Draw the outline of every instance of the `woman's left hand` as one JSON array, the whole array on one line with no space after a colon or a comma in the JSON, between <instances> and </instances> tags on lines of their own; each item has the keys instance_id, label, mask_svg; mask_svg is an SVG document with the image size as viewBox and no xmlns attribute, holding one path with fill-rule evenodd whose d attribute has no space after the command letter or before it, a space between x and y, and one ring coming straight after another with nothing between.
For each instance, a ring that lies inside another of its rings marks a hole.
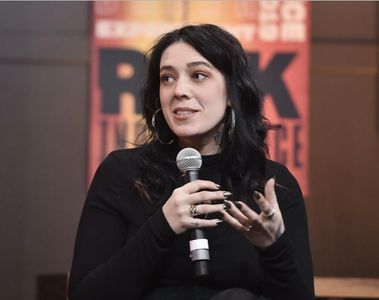
<instances>
[{"instance_id":1,"label":"woman's left hand","mask_svg":"<svg viewBox=\"0 0 379 300\"><path fill-rule=\"evenodd\" d=\"M281 235L285 229L283 219L279 207L274 187L275 187L275 181L272 177L266 184L265 189L265 195L258 192L254 192L254 199L260 208L261 210L260 215L251 209L243 202L234 202L228 201L230 204L230 208L223 212L225 222L229 223L234 228L242 232L249 241L255 246L262 249L267 247L274 243Z\"/></svg>"}]
</instances>

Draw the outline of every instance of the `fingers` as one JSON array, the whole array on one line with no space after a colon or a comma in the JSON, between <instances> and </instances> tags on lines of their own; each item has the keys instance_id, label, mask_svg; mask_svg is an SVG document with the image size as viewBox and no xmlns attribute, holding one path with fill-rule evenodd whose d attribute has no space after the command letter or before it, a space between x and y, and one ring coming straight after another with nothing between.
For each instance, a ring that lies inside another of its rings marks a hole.
<instances>
[{"instance_id":1,"label":"fingers","mask_svg":"<svg viewBox=\"0 0 379 300\"><path fill-rule=\"evenodd\" d=\"M236 229L242 231L247 231L252 224L259 222L258 215L252 210L246 206L246 204L239 202L234 203L230 201L226 201L231 205L226 211L222 211L224 219L229 224Z\"/></svg>"},{"instance_id":2,"label":"fingers","mask_svg":"<svg viewBox=\"0 0 379 300\"><path fill-rule=\"evenodd\" d=\"M189 203L192 204L211 203L212 201L229 199L228 198L230 197L230 192L224 191L203 191L195 193L189 195Z\"/></svg>"},{"instance_id":3,"label":"fingers","mask_svg":"<svg viewBox=\"0 0 379 300\"><path fill-rule=\"evenodd\" d=\"M237 230L242 231L246 230L249 226L248 224L244 226L240 221L233 216L228 212L222 212L223 216L223 220L229 224L230 225Z\"/></svg>"},{"instance_id":4,"label":"fingers","mask_svg":"<svg viewBox=\"0 0 379 300\"><path fill-rule=\"evenodd\" d=\"M222 220L218 219L210 219L198 217L210 214L217 212L219 212L225 208L225 205L217 204L206 204L194 205L194 204L189 207L190 217L186 219L184 227L189 228L190 228L213 227L218 225L218 224L222 222Z\"/></svg>"},{"instance_id":5,"label":"fingers","mask_svg":"<svg viewBox=\"0 0 379 300\"><path fill-rule=\"evenodd\" d=\"M221 200L228 199L231 195L231 193L227 191L221 191L219 185L215 183L210 181L201 180L197 180L192 182L188 183L181 187L176 189L173 193L178 199L182 199L186 203L192 204L209 203L216 200Z\"/></svg>"},{"instance_id":6,"label":"fingers","mask_svg":"<svg viewBox=\"0 0 379 300\"><path fill-rule=\"evenodd\" d=\"M216 226L223 221L219 219L210 219L212 220L200 219L196 218L194 219L188 220L188 224L186 224L186 228L197 228L214 227Z\"/></svg>"},{"instance_id":7,"label":"fingers","mask_svg":"<svg viewBox=\"0 0 379 300\"><path fill-rule=\"evenodd\" d=\"M220 188L221 187L217 184L211 181L200 180L196 180L186 184L182 187L184 191L190 194L195 193L201 190L219 190Z\"/></svg>"},{"instance_id":8,"label":"fingers","mask_svg":"<svg viewBox=\"0 0 379 300\"><path fill-rule=\"evenodd\" d=\"M274 213L277 206L277 200L274 187L275 185L275 180L271 177L266 184L265 189L265 195L262 194L257 191L255 191L253 197L255 201L261 210L262 211L262 215L266 217L271 217Z\"/></svg>"},{"instance_id":9,"label":"fingers","mask_svg":"<svg viewBox=\"0 0 379 300\"><path fill-rule=\"evenodd\" d=\"M269 203L269 201L260 193L256 191L255 190L253 197L255 201L258 205L262 212L263 216L268 216L272 215L273 207L273 205Z\"/></svg>"},{"instance_id":10,"label":"fingers","mask_svg":"<svg viewBox=\"0 0 379 300\"><path fill-rule=\"evenodd\" d=\"M255 246L262 249L267 247L274 243L285 230L283 220L276 196L274 186L275 188L275 179L270 179L265 186L265 195L258 192L254 192L253 197L254 200L260 208L260 212L258 212L249 207L248 204L239 201L234 203L230 201L230 208L223 212L223 220L233 227L243 233L246 238Z\"/></svg>"},{"instance_id":11,"label":"fingers","mask_svg":"<svg viewBox=\"0 0 379 300\"><path fill-rule=\"evenodd\" d=\"M205 215L222 211L225 207L223 204L197 204L199 205L195 205L196 209L196 215L194 216L198 216Z\"/></svg>"},{"instance_id":12,"label":"fingers","mask_svg":"<svg viewBox=\"0 0 379 300\"><path fill-rule=\"evenodd\" d=\"M202 180L196 180L174 190L170 197L162 207L165 216L169 224L175 233L179 234L190 228L203 227L209 227L216 226L220 220L216 219L200 220L196 216L209 214L223 210L223 205L218 203L218 200L222 200L230 197L231 193L224 191L220 191L220 186L213 182Z\"/></svg>"},{"instance_id":13,"label":"fingers","mask_svg":"<svg viewBox=\"0 0 379 300\"><path fill-rule=\"evenodd\" d=\"M265 196L268 201L272 204L277 201L277 200L275 192L275 180L274 178L270 178L267 182L265 186Z\"/></svg>"}]
</instances>

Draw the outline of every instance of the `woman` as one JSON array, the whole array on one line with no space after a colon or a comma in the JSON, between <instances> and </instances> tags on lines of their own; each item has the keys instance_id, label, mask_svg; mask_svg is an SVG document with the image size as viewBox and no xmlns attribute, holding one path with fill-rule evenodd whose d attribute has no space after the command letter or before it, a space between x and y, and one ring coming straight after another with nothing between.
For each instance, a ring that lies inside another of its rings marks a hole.
<instances>
[{"instance_id":1,"label":"woman","mask_svg":"<svg viewBox=\"0 0 379 300\"><path fill-rule=\"evenodd\" d=\"M262 105L260 95L251 77L245 54L239 42L231 35L219 27L208 25L186 26L162 36L151 50L147 77L141 96L146 127L147 142L139 148L113 151L99 167L92 182L83 210L77 235L69 288L70 300L124 299L280 299L303 300L314 299L312 266L308 239L306 213L300 189L295 179L285 167L267 159L267 148L264 141L269 126L261 114ZM189 253L187 232L194 228L203 228L206 232L210 247L210 276L199 278L195 276ZM184 147L193 147L201 153L203 164L199 172L200 179L183 185L175 161L177 153Z\"/></svg>"}]
</instances>

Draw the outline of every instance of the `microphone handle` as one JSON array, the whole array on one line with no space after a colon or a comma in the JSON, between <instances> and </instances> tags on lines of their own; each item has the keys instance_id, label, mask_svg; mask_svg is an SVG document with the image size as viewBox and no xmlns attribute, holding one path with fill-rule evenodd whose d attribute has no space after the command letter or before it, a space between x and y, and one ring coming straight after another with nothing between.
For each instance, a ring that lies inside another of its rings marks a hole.
<instances>
[{"instance_id":1,"label":"microphone handle","mask_svg":"<svg viewBox=\"0 0 379 300\"><path fill-rule=\"evenodd\" d=\"M183 174L183 180L185 184L198 179L198 170L189 170L184 173Z\"/></svg>"},{"instance_id":2,"label":"microphone handle","mask_svg":"<svg viewBox=\"0 0 379 300\"><path fill-rule=\"evenodd\" d=\"M199 277L200 276L205 276L209 275L208 262L210 258L209 253L209 248L208 241L206 238L204 230L200 229L191 229L190 232L190 256L195 268L195 275Z\"/></svg>"},{"instance_id":3,"label":"microphone handle","mask_svg":"<svg viewBox=\"0 0 379 300\"><path fill-rule=\"evenodd\" d=\"M208 241L205 234L204 230L198 228L190 230L190 249L191 247L191 243L195 243L193 250L191 249L191 259L194 263L195 269L195 276L205 276L209 275L209 269L208 265L209 257L209 250ZM198 170L188 170L183 174L183 178L184 184L198 179ZM199 247L199 244L206 245Z\"/></svg>"}]
</instances>

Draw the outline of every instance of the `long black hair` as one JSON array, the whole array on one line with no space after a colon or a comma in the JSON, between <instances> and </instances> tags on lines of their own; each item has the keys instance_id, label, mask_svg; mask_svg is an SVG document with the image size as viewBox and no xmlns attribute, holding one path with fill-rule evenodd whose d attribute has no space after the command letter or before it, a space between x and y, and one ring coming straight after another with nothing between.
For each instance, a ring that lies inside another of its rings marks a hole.
<instances>
[{"instance_id":1,"label":"long black hair","mask_svg":"<svg viewBox=\"0 0 379 300\"><path fill-rule=\"evenodd\" d=\"M165 187L171 186L176 179L169 176L161 176L163 168L172 169L176 161L169 160L165 154L167 146L162 144L154 133L158 129L160 139L168 142L176 137L166 124L162 115L163 124L152 126L152 118L155 111L160 108L159 92L160 84L160 62L162 54L167 47L177 42L184 42L191 46L205 58L223 74L230 106L226 111L224 119L224 130L221 145L221 168L223 188L233 191L234 197L241 200L250 195L255 189L259 189L263 183L266 158L268 152L265 140L269 124L262 114L262 95L252 78L251 71L246 54L238 40L226 30L211 24L204 24L200 25L189 25L162 35L147 54L149 59L148 64L147 76L141 91L141 97L143 109L143 116L146 122L143 134L147 137L146 141L150 146L150 151L141 162L141 174L145 174L136 180L135 184L138 190L144 197L154 201L158 200L165 191ZM231 131L231 107L235 112L235 128ZM165 172L166 175L172 172Z\"/></svg>"}]
</instances>

